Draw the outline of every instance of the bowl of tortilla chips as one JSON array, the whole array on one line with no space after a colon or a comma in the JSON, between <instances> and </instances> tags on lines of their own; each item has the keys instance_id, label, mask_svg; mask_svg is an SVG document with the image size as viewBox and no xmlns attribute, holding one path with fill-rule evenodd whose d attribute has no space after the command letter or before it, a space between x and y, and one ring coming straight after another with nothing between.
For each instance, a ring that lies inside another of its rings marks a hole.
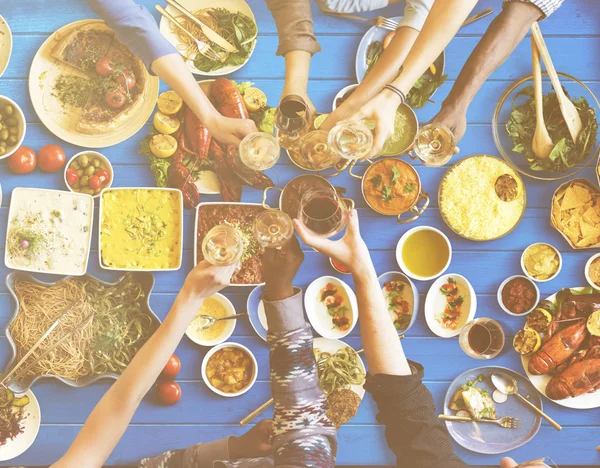
<instances>
[{"instance_id":1,"label":"bowl of tortilla chips","mask_svg":"<svg viewBox=\"0 0 600 468\"><path fill-rule=\"evenodd\" d=\"M600 247L600 189L585 179L577 178L560 186L555 192L552 199L551 220L552 226L560 232L573 249L586 249Z\"/></svg>"}]
</instances>

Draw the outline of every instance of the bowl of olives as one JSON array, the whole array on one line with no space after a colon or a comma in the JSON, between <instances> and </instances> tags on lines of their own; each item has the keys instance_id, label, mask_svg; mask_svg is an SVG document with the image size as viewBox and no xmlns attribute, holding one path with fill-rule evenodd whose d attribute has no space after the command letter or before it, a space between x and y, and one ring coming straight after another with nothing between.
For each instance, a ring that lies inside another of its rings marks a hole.
<instances>
[{"instance_id":1,"label":"bowl of olives","mask_svg":"<svg viewBox=\"0 0 600 468\"><path fill-rule=\"evenodd\" d=\"M13 154L22 143L25 136L26 128L26 123L24 115L20 107L14 101L7 97L0 95L0 159L6 158Z\"/></svg>"},{"instance_id":2,"label":"bowl of olives","mask_svg":"<svg viewBox=\"0 0 600 468\"><path fill-rule=\"evenodd\" d=\"M82 193L90 195L95 198L99 196L102 190L111 186L113 178L113 169L109 160L103 154L93 151L84 151L73 156L66 165L64 175L65 183L70 191L78 193Z\"/></svg>"}]
</instances>

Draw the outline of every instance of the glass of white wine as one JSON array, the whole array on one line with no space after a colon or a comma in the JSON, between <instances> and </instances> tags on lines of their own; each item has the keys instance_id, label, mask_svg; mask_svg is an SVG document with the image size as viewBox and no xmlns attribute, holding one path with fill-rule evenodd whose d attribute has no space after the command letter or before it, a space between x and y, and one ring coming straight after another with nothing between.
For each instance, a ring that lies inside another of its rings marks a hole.
<instances>
[{"instance_id":1,"label":"glass of white wine","mask_svg":"<svg viewBox=\"0 0 600 468\"><path fill-rule=\"evenodd\" d=\"M332 167L338 162L340 158L339 154L331 150L328 140L328 132L321 130L313 130L302 137L298 148L298 152L303 162L303 166L315 171L327 169Z\"/></svg>"},{"instance_id":2,"label":"glass of white wine","mask_svg":"<svg viewBox=\"0 0 600 468\"><path fill-rule=\"evenodd\" d=\"M438 167L447 163L453 156L456 145L456 140L451 130L444 126L439 124L428 124L419 130L415 138L414 151L418 158L427 166Z\"/></svg>"},{"instance_id":3,"label":"glass of white wine","mask_svg":"<svg viewBox=\"0 0 600 468\"><path fill-rule=\"evenodd\" d=\"M373 146L373 133L362 121L344 120L339 122L329 131L328 140L330 149L342 158L350 160L358 160L363 158L368 155Z\"/></svg>"},{"instance_id":4,"label":"glass of white wine","mask_svg":"<svg viewBox=\"0 0 600 468\"><path fill-rule=\"evenodd\" d=\"M239 146L239 158L244 167L250 170L257 171L264 171L274 166L277 162L280 156L280 145L276 138L272 135L262 132L255 132L244 137Z\"/></svg>"},{"instance_id":5,"label":"glass of white wine","mask_svg":"<svg viewBox=\"0 0 600 468\"><path fill-rule=\"evenodd\" d=\"M244 244L242 235L235 227L228 225L222 224L213 227L206 235L202 242L202 250L204 258L210 263L217 266L224 266L233 265L239 262L242 256L244 249Z\"/></svg>"},{"instance_id":6,"label":"glass of white wine","mask_svg":"<svg viewBox=\"0 0 600 468\"><path fill-rule=\"evenodd\" d=\"M294 229L291 218L285 213L277 209L267 209L257 216L253 227L254 235L260 245L266 248L280 248L288 242L293 237Z\"/></svg>"}]
</instances>

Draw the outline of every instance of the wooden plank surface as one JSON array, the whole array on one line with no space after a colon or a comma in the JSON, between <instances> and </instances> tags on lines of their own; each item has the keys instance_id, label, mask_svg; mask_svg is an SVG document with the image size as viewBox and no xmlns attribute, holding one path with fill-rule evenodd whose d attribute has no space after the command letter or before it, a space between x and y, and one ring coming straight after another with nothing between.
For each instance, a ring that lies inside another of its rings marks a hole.
<instances>
[{"instance_id":1,"label":"wooden plank surface","mask_svg":"<svg viewBox=\"0 0 600 468\"><path fill-rule=\"evenodd\" d=\"M170 408L158 406L151 396L144 400L125 436L109 460L110 465L130 465L147 455L243 432L236 422L269 397L268 372L268 349L245 320L237 324L232 340L248 345L259 361L259 380L253 390L236 399L220 398L208 390L200 378L200 365L206 351L184 338L177 351L183 366L178 378L183 390L182 402ZM533 241L550 242L562 251L564 266L557 280L539 284L543 295L553 294L559 287L584 285L583 266L593 251L573 251L549 223L550 197L560 183L526 180L528 207L520 224L509 236L487 243L471 243L451 233L440 218L437 208L437 186L447 168L424 168L417 163L424 189L432 195L431 206L415 225L426 224L440 228L449 235L455 252L449 271L465 275L471 281L478 296L477 317L489 316L502 322L509 343L523 321L503 313L496 300L497 287L507 276L520 273L519 259L523 249ZM28 124L26 144L37 150L47 143L59 143L70 156L82 149L60 141L43 127L31 106L28 91L29 66L37 50L49 34L67 23L94 16L85 1L78 0L54 0L50 9L46 0L9 0L0 3L0 13L7 19L14 33L14 49L10 66L0 81L0 94L9 96L23 107ZM567 0L556 14L541 24L557 69L574 75L585 82L596 95L600 95L600 8L595 0ZM34 386L42 409L42 426L36 443L22 457L2 465L48 465L64 453L87 416L111 383L106 380L85 389L73 389L48 379ZM315 29L324 51L313 57L309 94L319 110L327 113L338 89L355 82L354 65L355 51L366 28L363 23L324 16L313 3ZM570 410L544 399L544 408L566 428L560 434L545 423L533 441L508 455L522 461L548 455L559 465L600 465L596 446L600 444L600 410ZM531 72L529 42L523 41L512 56L493 74L473 102L468 114L469 128L460 145L460 157L480 153L498 155L492 138L491 117L501 93L517 78ZM403 343L408 357L425 365L425 383L432 392L439 410L450 382L461 372L483 364L464 355L456 340L441 340L430 333L420 310L418 319ZM356 418L341 429L337 462L341 465L391 465L395 459L385 445L382 427L376 423L376 405L367 394ZM249 0L259 25L259 41L251 61L230 78L252 81L267 93L270 105L275 105L283 86L284 60L274 56L278 41L275 26L263 0ZM379 273L399 269L395 260L395 244L406 228L369 210L360 194L360 181L344 173L333 180L334 185L344 186L359 208L363 232ZM468 56L491 21L489 17L462 29L446 50L448 81L435 96L435 102L416 112L422 123L434 116ZM153 186L154 182L145 159L136 152L150 125L126 142L103 150L115 166L115 186ZM185 213L184 264L178 272L158 273L150 305L160 318L165 316L193 263L193 213ZM4 255L5 230L11 189L21 186L64 189L62 173L13 176L4 161L0 161L0 182L3 196L0 211L0 258ZM297 286L305 287L321 274L334 274L325 258L306 248L306 260L297 277ZM0 284L0 366L10 359L10 349L3 328L13 314L14 305L4 283ZM520 360L508 342L502 354L489 363L523 372ZM474 454L457 446L457 454L471 465L497 465L500 457ZM249 288L230 288L225 291L238 312L244 312ZM276 169L283 184L301 172L283 156ZM89 272L106 280L119 276L99 269L98 252L92 249ZM498 13L501 0L481 0L475 10L493 7ZM259 202L261 194L256 190L244 189L244 201ZM346 341L355 347L362 348L358 326ZM432 282L417 282L422 304ZM402 15L402 5L395 5L382 11L387 16ZM596 182L594 165L583 170L580 175ZM139 0L157 17L152 0ZM4 278L10 271L1 263L0 278ZM218 199L204 196L204 202ZM93 245L97 245L95 227Z\"/></svg>"}]
</instances>

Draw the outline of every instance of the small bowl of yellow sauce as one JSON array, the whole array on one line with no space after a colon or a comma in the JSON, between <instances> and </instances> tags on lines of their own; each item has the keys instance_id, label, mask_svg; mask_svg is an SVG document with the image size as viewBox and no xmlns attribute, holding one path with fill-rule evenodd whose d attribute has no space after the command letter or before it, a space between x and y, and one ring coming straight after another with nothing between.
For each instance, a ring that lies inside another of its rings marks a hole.
<instances>
[{"instance_id":1,"label":"small bowl of yellow sauce","mask_svg":"<svg viewBox=\"0 0 600 468\"><path fill-rule=\"evenodd\" d=\"M408 230L400 239L397 245L396 252L396 258L399 266L406 275L412 279L425 281L434 279L444 273L450 264L452 256L452 249L450 241L446 235L438 229L427 226L420 226Z\"/></svg>"},{"instance_id":2,"label":"small bowl of yellow sauce","mask_svg":"<svg viewBox=\"0 0 600 468\"><path fill-rule=\"evenodd\" d=\"M202 346L213 346L224 342L229 339L233 332L237 319L217 321L210 328L202 329L206 321L200 316L208 315L217 319L235 315L235 310L233 304L222 294L216 293L205 300L186 330L186 334L193 342Z\"/></svg>"}]
</instances>

